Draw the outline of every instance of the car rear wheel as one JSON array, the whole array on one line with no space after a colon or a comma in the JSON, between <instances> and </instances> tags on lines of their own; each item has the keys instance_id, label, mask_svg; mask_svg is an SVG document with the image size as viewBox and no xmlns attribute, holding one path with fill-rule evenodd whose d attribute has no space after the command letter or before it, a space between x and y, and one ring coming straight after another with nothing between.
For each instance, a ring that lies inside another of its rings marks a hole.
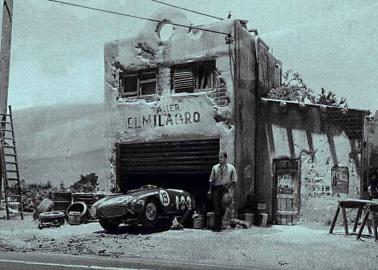
<instances>
[{"instance_id":1,"label":"car rear wheel","mask_svg":"<svg viewBox=\"0 0 378 270\"><path fill-rule=\"evenodd\" d=\"M115 232L118 228L120 224L120 221L116 220L106 219L99 219L99 222L100 224L106 231L111 232Z\"/></svg>"}]
</instances>

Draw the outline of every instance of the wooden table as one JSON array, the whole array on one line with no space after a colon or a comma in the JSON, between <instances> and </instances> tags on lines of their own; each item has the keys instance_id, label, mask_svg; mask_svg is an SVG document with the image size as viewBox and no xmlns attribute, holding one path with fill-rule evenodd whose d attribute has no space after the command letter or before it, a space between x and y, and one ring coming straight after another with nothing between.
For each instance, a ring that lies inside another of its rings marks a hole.
<instances>
[{"instance_id":1,"label":"wooden table","mask_svg":"<svg viewBox=\"0 0 378 270\"><path fill-rule=\"evenodd\" d=\"M371 207L372 204L378 206L378 204L370 200L354 199L346 199L344 200L339 200L338 202L338 206L330 228L329 233L332 233L339 214L340 210L342 211L344 229L345 231L345 235L348 235L348 226L346 214L346 210L347 208L352 209L358 209L354 224L353 231L355 233L357 228L358 222L361 216L363 211L364 211L363 223L362 224L359 231L359 236L358 234L357 239L359 238L362 232L364 226L371 211L371 209L375 210L375 207ZM374 222L374 231L376 234L376 227ZM369 227L368 225L369 233L371 233L370 225Z\"/></svg>"}]
</instances>

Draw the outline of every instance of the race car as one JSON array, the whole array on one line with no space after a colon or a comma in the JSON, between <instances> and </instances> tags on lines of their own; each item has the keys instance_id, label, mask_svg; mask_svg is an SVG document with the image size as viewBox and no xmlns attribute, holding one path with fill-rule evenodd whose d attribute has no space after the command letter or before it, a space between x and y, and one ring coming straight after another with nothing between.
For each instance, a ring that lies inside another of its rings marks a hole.
<instances>
[{"instance_id":1,"label":"race car","mask_svg":"<svg viewBox=\"0 0 378 270\"><path fill-rule=\"evenodd\" d=\"M116 230L121 223L132 225L140 224L145 227L153 227L158 225L159 220L165 220L177 216L181 216L195 208L195 203L194 199L188 192L177 189L168 189L162 188L152 185L148 185L134 190L130 190L125 194L104 198L96 202L90 209L90 214L94 219L98 219L101 226L107 231L112 232Z\"/></svg>"}]
</instances>

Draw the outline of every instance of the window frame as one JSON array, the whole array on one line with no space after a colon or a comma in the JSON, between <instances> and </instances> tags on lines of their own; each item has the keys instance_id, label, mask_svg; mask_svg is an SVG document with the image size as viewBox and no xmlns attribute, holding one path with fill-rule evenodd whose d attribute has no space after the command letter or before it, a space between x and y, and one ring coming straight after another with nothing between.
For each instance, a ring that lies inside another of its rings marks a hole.
<instances>
[{"instance_id":1,"label":"window frame","mask_svg":"<svg viewBox=\"0 0 378 270\"><path fill-rule=\"evenodd\" d=\"M158 70L156 69L142 69L144 70L122 72L120 75L120 84L118 93L121 98L142 98L151 97L157 95L157 78ZM137 79L135 91L125 91L126 89L126 79L129 78L135 78ZM154 83L155 89L155 90L153 94L143 94L142 89L142 85L147 84L149 83ZM154 78L142 79L143 74L155 74Z\"/></svg>"},{"instance_id":2,"label":"window frame","mask_svg":"<svg viewBox=\"0 0 378 270\"><path fill-rule=\"evenodd\" d=\"M171 66L171 91L175 90L175 93L194 93L204 89L215 88L216 84L215 75L216 67L216 63L215 58L211 60L201 61L196 62L186 63ZM176 87L175 70L182 70L182 72L188 71L192 71L192 79L193 89L190 91L181 90L177 91ZM207 86L203 88L201 87L200 74L200 70L201 66L208 70L208 79Z\"/></svg>"}]
</instances>

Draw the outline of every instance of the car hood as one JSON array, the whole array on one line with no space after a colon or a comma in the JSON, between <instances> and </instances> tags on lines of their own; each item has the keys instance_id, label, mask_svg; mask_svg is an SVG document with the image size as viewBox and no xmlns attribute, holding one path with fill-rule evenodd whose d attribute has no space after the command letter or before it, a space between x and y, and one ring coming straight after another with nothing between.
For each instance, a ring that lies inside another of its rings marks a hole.
<instances>
[{"instance_id":1,"label":"car hood","mask_svg":"<svg viewBox=\"0 0 378 270\"><path fill-rule=\"evenodd\" d=\"M156 193L160 189L144 189L142 190L136 190L126 193L128 194L114 196L102 199L97 205L100 206L113 205L126 204L134 199L140 198L141 199L146 196L148 196Z\"/></svg>"},{"instance_id":2,"label":"car hood","mask_svg":"<svg viewBox=\"0 0 378 270\"><path fill-rule=\"evenodd\" d=\"M118 196L106 198L103 199L98 206L102 206L113 205L125 204L129 202L135 198L134 196L124 195L120 195Z\"/></svg>"}]
</instances>

